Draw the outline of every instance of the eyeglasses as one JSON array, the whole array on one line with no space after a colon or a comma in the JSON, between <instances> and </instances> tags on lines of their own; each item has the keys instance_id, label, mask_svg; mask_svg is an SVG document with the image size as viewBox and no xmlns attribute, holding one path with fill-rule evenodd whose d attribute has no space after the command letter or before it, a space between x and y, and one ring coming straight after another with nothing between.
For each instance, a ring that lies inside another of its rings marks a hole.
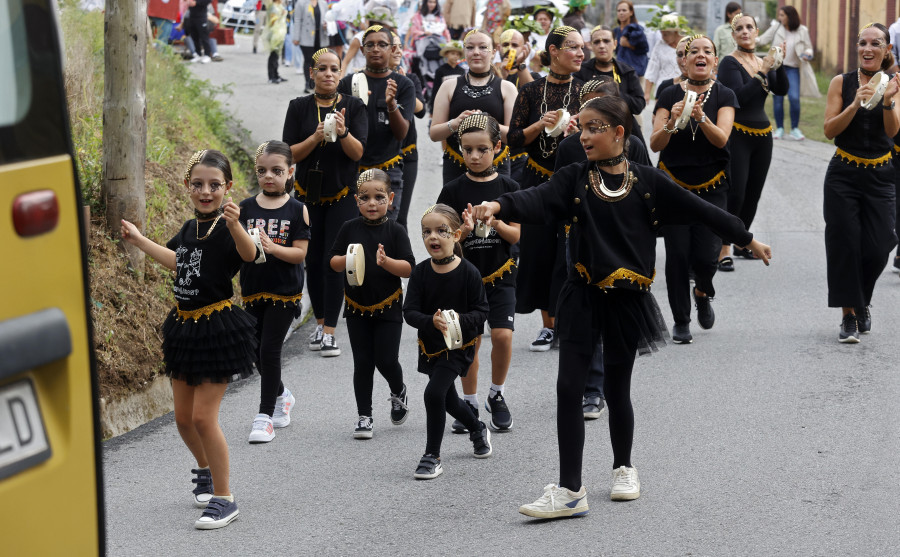
<instances>
[{"instance_id":1,"label":"eyeglasses","mask_svg":"<svg viewBox=\"0 0 900 557\"><path fill-rule=\"evenodd\" d=\"M220 189L224 187L224 185L220 183L216 182L211 182L208 184L198 181L191 183L191 187L193 191L198 192L202 191L207 184L209 186L210 192L215 193Z\"/></svg>"},{"instance_id":2,"label":"eyeglasses","mask_svg":"<svg viewBox=\"0 0 900 557\"><path fill-rule=\"evenodd\" d=\"M382 194L376 195L373 198L365 194L357 197L357 205L362 206L368 203L374 199L375 205L387 205L389 200L387 196Z\"/></svg>"},{"instance_id":3,"label":"eyeglasses","mask_svg":"<svg viewBox=\"0 0 900 557\"><path fill-rule=\"evenodd\" d=\"M279 168L274 168L270 171L275 175L273 176L280 177L282 176L287 172L283 169ZM256 172L258 177L263 177L267 174L269 170L261 167L262 168L258 168Z\"/></svg>"},{"instance_id":4,"label":"eyeglasses","mask_svg":"<svg viewBox=\"0 0 900 557\"><path fill-rule=\"evenodd\" d=\"M389 43L385 42L377 42L379 43L371 42L366 42L363 46L364 50L369 51L375 50L376 48L380 50L385 50L390 48L393 46Z\"/></svg>"},{"instance_id":5,"label":"eyeglasses","mask_svg":"<svg viewBox=\"0 0 900 557\"><path fill-rule=\"evenodd\" d=\"M445 226L441 226L433 231L431 229L423 228L422 231L422 238L427 239L432 233L432 232L436 233L439 237L447 239L451 238L453 235L453 231L449 227Z\"/></svg>"}]
</instances>

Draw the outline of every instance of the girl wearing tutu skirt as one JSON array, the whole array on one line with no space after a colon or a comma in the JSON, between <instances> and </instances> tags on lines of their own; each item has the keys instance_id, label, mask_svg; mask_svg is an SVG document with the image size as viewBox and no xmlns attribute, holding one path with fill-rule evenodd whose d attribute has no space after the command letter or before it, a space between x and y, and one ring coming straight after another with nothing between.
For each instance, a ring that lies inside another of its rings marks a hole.
<instances>
[{"instance_id":1,"label":"girl wearing tutu skirt","mask_svg":"<svg viewBox=\"0 0 900 557\"><path fill-rule=\"evenodd\" d=\"M749 249L766 263L771 255L769 247L753 239L740 220L673 183L661 170L629 163L623 149L630 134L632 118L624 99L610 96L589 100L580 112L581 142L589 160L565 166L541 186L502 195L495 201L468 208L474 218L490 225L494 217L525 223L570 221L567 277L559 297L557 330L560 338L560 354L557 384L557 427L560 461L560 483L547 485L541 498L520 508L520 513L540 519L585 515L589 510L582 480L584 433L582 398L593 352L601 349L605 373L603 385L609 411L609 425L613 454L613 482L610 498L616 501L632 500L640 497L640 482L630 459L635 421L630 396L631 375L636 353L646 354L665 344L666 330L658 305L649 291L655 272L656 226L701 221L726 239Z\"/></svg>"},{"instance_id":2,"label":"girl wearing tutu skirt","mask_svg":"<svg viewBox=\"0 0 900 557\"><path fill-rule=\"evenodd\" d=\"M199 529L214 529L226 526L238 516L238 509L229 487L229 460L227 443L218 423L219 407L229 381L250 376L256 357L257 344L254 318L230 302L233 295L232 280L243 262L252 262L257 256L257 248L239 220L240 208L230 200L223 204L226 193L233 185L229 160L218 150L202 150L192 155L183 178L197 217L186 221L178 233L164 246L155 243L142 235L132 223L122 220L121 238L137 247L167 268L176 272L173 289L176 305L163 323L165 374L172 379L176 423L182 439L196 460L193 496L195 506L206 509L194 525Z\"/></svg>"}]
</instances>

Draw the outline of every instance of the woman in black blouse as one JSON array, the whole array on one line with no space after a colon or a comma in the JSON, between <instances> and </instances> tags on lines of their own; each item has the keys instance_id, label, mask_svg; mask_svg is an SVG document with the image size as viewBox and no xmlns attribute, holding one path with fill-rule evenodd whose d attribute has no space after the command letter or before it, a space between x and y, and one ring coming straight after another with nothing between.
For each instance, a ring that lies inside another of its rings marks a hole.
<instances>
[{"instance_id":1,"label":"woman in black blouse","mask_svg":"<svg viewBox=\"0 0 900 557\"><path fill-rule=\"evenodd\" d=\"M283 141L290 145L293 157L297 164L295 188L297 198L304 202L309 211L311 234L306 260L309 297L317 322L317 328L310 337L309 349L321 351L322 356L335 356L341 354L333 336L343 300L343 276L329 268L328 253L341 226L356 214L356 205L353 198L359 162L366 144L368 128L364 104L359 99L337 93L337 86L340 73L340 58L332 51L322 48L313 57L312 77L315 87L314 94L294 99L288 106L283 132ZM334 114L338 139L334 142L326 142L324 135L324 121L329 112Z\"/></svg>"},{"instance_id":2,"label":"woman in black blouse","mask_svg":"<svg viewBox=\"0 0 900 557\"><path fill-rule=\"evenodd\" d=\"M521 222L542 222L549 219L570 221L567 275L560 297L558 324L560 354L557 383L557 430L560 454L560 481L549 484L540 499L519 509L521 513L538 518L554 518L587 514L586 492L581 482L584 439L584 421L581 405L591 358L602 338L604 369L604 391L609 409L609 424L613 453L613 484L610 496L613 501L630 500L640 497L640 482L631 461L634 416L630 395L631 376L636 353L647 354L665 343L665 325L655 300L648 290L654 278L656 233L658 225L702 221L726 238L746 247L766 262L771 255L769 247L754 239L737 218L677 186L661 171L646 166L630 164L623 151L632 122L626 103L619 97L609 96L590 100L580 114L582 144L589 160L563 167L549 182L526 190L504 194L494 201L469 208L475 218L489 224L494 217Z\"/></svg>"},{"instance_id":3,"label":"woman in black blouse","mask_svg":"<svg viewBox=\"0 0 900 557\"><path fill-rule=\"evenodd\" d=\"M875 93L872 78L879 70L885 71L893 65L888 31L882 24L870 24L859 33L857 47L860 65L857 70L836 76L831 82L827 95L824 131L827 138L833 139L837 150L828 167L824 185L825 244L826 250L829 307L841 307L843 316L838 340L843 343L859 343L859 333L868 333L872 326L869 308L875 284L897 242L895 231L895 198L894 169L891 163L894 137L900 129L895 99L900 78L896 76L891 80L880 101L870 110L860 106Z\"/></svg>"},{"instance_id":4,"label":"woman in black blouse","mask_svg":"<svg viewBox=\"0 0 900 557\"><path fill-rule=\"evenodd\" d=\"M740 218L748 230L754 219L771 160L773 146L772 127L765 111L765 103L770 92L776 95L787 95L788 83L783 65L773 71L774 59L770 55L760 60L754 49L759 31L753 16L738 13L732 20L732 35L738 48L719 64L718 81L735 92L739 105L736 109L730 143L731 162L728 198L728 211ZM718 269L725 272L734 270L730 245L725 244L720 251ZM736 249L734 254L747 258L752 258L748 252Z\"/></svg>"},{"instance_id":5,"label":"woman in black blouse","mask_svg":"<svg viewBox=\"0 0 900 557\"><path fill-rule=\"evenodd\" d=\"M549 68L549 75L522 86L517 97L507 138L510 147L524 147L529 156L520 185L524 189L536 186L548 180L553 174L557 147L563 136L550 137L544 129L555 126L558 120L557 109L564 109L574 115L580 109L578 101L582 82L572 75L580 70L584 56L583 49L584 43L579 31L563 25L552 30L546 40L546 50L541 53L541 63ZM542 352L549 350L554 341L554 318L557 300L564 276L563 255L564 232L562 223L534 223L522 226L520 245L519 276L516 293L516 313L530 313L536 309L541 310L543 327L529 349Z\"/></svg>"},{"instance_id":6,"label":"woman in black blouse","mask_svg":"<svg viewBox=\"0 0 900 557\"><path fill-rule=\"evenodd\" d=\"M687 80L664 91L658 98L655 110L654 127L650 140L651 149L660 153L659 166L679 185L718 207L726 208L728 179L726 175L729 159L727 144L733 125L736 98L731 90L712 79L717 61L714 44L707 36L695 35L686 44L687 58L685 64ZM683 226L671 226L663 229L666 247L666 276L669 302L674 317L673 340L677 343L691 343L692 339L689 326L691 319L690 297L692 293L698 312L698 322L703 329L711 329L716 319L709 300L716 294L712 281L716 270L722 239L701 223ZM682 131L674 125L684 110L686 89L698 94L690 119ZM689 271L694 271L695 287L690 289Z\"/></svg>"}]
</instances>

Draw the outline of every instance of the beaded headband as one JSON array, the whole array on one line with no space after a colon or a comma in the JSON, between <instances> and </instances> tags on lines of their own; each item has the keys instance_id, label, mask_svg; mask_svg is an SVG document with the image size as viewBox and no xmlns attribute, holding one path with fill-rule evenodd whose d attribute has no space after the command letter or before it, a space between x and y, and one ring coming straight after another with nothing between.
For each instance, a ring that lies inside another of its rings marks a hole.
<instances>
[{"instance_id":1,"label":"beaded headband","mask_svg":"<svg viewBox=\"0 0 900 557\"><path fill-rule=\"evenodd\" d=\"M265 150L268 146L270 142L268 141L267 141L261 144L260 144L256 151L255 160L258 161L258 159L261 155L265 153Z\"/></svg>"},{"instance_id":2,"label":"beaded headband","mask_svg":"<svg viewBox=\"0 0 900 557\"><path fill-rule=\"evenodd\" d=\"M863 31L871 27L875 27L881 31L881 29L877 27L878 23L879 22L871 22L861 28L858 34L858 38L860 37Z\"/></svg>"},{"instance_id":3,"label":"beaded headband","mask_svg":"<svg viewBox=\"0 0 900 557\"><path fill-rule=\"evenodd\" d=\"M357 182L357 188L361 187L365 182L372 181L375 179L375 174L373 169L369 169L360 173Z\"/></svg>"},{"instance_id":4,"label":"beaded headband","mask_svg":"<svg viewBox=\"0 0 900 557\"><path fill-rule=\"evenodd\" d=\"M713 45L714 54L717 54L715 44L708 36L701 34L696 34L691 36L687 39L686 46L686 52L690 52L690 47L693 41L699 39L706 39L710 41Z\"/></svg>"},{"instance_id":5,"label":"beaded headband","mask_svg":"<svg viewBox=\"0 0 900 557\"><path fill-rule=\"evenodd\" d=\"M195 152L189 160L184 175L184 180L189 183L190 180L190 176L193 169L203 159L207 152L207 150L202 150Z\"/></svg>"},{"instance_id":6,"label":"beaded headband","mask_svg":"<svg viewBox=\"0 0 900 557\"><path fill-rule=\"evenodd\" d=\"M579 104L581 104L582 110L584 107L584 97L589 94L598 92L603 84L612 80L608 79L593 79L595 80L590 80L583 85L581 90L579 94Z\"/></svg>"},{"instance_id":7,"label":"beaded headband","mask_svg":"<svg viewBox=\"0 0 900 557\"><path fill-rule=\"evenodd\" d=\"M474 128L485 131L488 131L489 116L485 113L476 113L468 116L461 122L457 134L461 137L464 132Z\"/></svg>"},{"instance_id":8,"label":"beaded headband","mask_svg":"<svg viewBox=\"0 0 900 557\"><path fill-rule=\"evenodd\" d=\"M553 35L557 35L562 37L566 37L570 33L578 31L570 26L561 26L552 30L551 33Z\"/></svg>"},{"instance_id":9,"label":"beaded headband","mask_svg":"<svg viewBox=\"0 0 900 557\"><path fill-rule=\"evenodd\" d=\"M472 35L477 34L483 34L489 37L490 39L490 35L479 29L472 29L465 35L462 41L463 44L467 43L466 42Z\"/></svg>"},{"instance_id":10,"label":"beaded headband","mask_svg":"<svg viewBox=\"0 0 900 557\"><path fill-rule=\"evenodd\" d=\"M601 24L596 26L591 29L590 34L592 36L595 32L600 31L609 30L606 26Z\"/></svg>"},{"instance_id":11,"label":"beaded headband","mask_svg":"<svg viewBox=\"0 0 900 557\"><path fill-rule=\"evenodd\" d=\"M322 48L314 53L312 56L312 60L314 64L318 64L319 58L323 55L327 53L335 54L333 55L337 56L335 52L327 48ZM340 56L338 56L339 61L340 66Z\"/></svg>"},{"instance_id":12,"label":"beaded headband","mask_svg":"<svg viewBox=\"0 0 900 557\"><path fill-rule=\"evenodd\" d=\"M730 25L732 29L733 33L736 29L737 21L745 15L741 12L738 12L732 19Z\"/></svg>"},{"instance_id":13,"label":"beaded headband","mask_svg":"<svg viewBox=\"0 0 900 557\"><path fill-rule=\"evenodd\" d=\"M369 34L384 31L386 31L384 27L376 24L369 27L365 30L363 36L363 41ZM390 35L390 32L387 33Z\"/></svg>"},{"instance_id":14,"label":"beaded headband","mask_svg":"<svg viewBox=\"0 0 900 557\"><path fill-rule=\"evenodd\" d=\"M423 219L426 215L427 215L433 212L436 207L436 204L432 205L425 210L422 216Z\"/></svg>"}]
</instances>

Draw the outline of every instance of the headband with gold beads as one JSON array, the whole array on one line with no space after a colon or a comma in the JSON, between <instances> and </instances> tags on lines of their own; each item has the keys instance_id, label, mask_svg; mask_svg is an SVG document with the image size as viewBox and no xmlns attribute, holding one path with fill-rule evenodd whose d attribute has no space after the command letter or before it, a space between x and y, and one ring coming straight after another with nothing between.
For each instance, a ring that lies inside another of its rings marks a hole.
<instances>
[{"instance_id":1,"label":"headband with gold beads","mask_svg":"<svg viewBox=\"0 0 900 557\"><path fill-rule=\"evenodd\" d=\"M598 79L590 80L583 85L581 90L579 94L579 102L583 109L585 104L584 97L589 94L598 92L603 84L612 80L608 79Z\"/></svg>"},{"instance_id":2,"label":"headband with gold beads","mask_svg":"<svg viewBox=\"0 0 900 557\"><path fill-rule=\"evenodd\" d=\"M191 173L194 167L203 159L207 152L206 149L195 152L189 160L184 175L184 180L189 183Z\"/></svg>"},{"instance_id":3,"label":"headband with gold beads","mask_svg":"<svg viewBox=\"0 0 900 557\"><path fill-rule=\"evenodd\" d=\"M605 26L601 24L596 26L591 29L590 34L591 36L592 34L598 31L605 30L609 30L604 28Z\"/></svg>"},{"instance_id":4,"label":"headband with gold beads","mask_svg":"<svg viewBox=\"0 0 900 557\"><path fill-rule=\"evenodd\" d=\"M425 210L422 216L423 219L426 215L427 215L433 212L436 207L436 204L433 204Z\"/></svg>"},{"instance_id":5,"label":"headband with gold beads","mask_svg":"<svg viewBox=\"0 0 900 557\"><path fill-rule=\"evenodd\" d=\"M461 122L457 134L461 137L463 133L473 128L481 130L487 131L488 127L489 117L487 113L476 113L468 116Z\"/></svg>"},{"instance_id":6,"label":"headband with gold beads","mask_svg":"<svg viewBox=\"0 0 900 557\"><path fill-rule=\"evenodd\" d=\"M371 181L375 180L375 174L373 169L369 169L360 173L357 182L357 188L361 187L365 182Z\"/></svg>"},{"instance_id":7,"label":"headband with gold beads","mask_svg":"<svg viewBox=\"0 0 900 557\"><path fill-rule=\"evenodd\" d=\"M322 48L315 52L312 56L312 60L314 64L317 64L320 57L321 56L326 53L333 52L326 48Z\"/></svg>"},{"instance_id":8,"label":"headband with gold beads","mask_svg":"<svg viewBox=\"0 0 900 557\"><path fill-rule=\"evenodd\" d=\"M256 151L255 160L256 161L258 162L259 157L266 152L265 151L265 150L268 146L270 142L268 141L267 141L259 145Z\"/></svg>"},{"instance_id":9,"label":"headband with gold beads","mask_svg":"<svg viewBox=\"0 0 900 557\"><path fill-rule=\"evenodd\" d=\"M697 34L690 36L687 40L685 48L686 53L690 51L690 48L693 41L699 39L706 39L713 43L714 54L718 54L716 52L715 45L711 39L707 36L702 34Z\"/></svg>"},{"instance_id":10,"label":"headband with gold beads","mask_svg":"<svg viewBox=\"0 0 900 557\"><path fill-rule=\"evenodd\" d=\"M730 25L734 33L736 30L737 21L742 17L744 17L744 15L742 12L738 12L732 19Z\"/></svg>"},{"instance_id":11,"label":"headband with gold beads","mask_svg":"<svg viewBox=\"0 0 900 557\"><path fill-rule=\"evenodd\" d=\"M384 27L380 25L376 24L369 27L365 30L363 35L363 39L365 39L369 34L382 31L384 30Z\"/></svg>"},{"instance_id":12,"label":"headband with gold beads","mask_svg":"<svg viewBox=\"0 0 900 557\"><path fill-rule=\"evenodd\" d=\"M879 22L871 22L861 28L858 34L858 38L860 37L863 31L871 27L875 27L878 23Z\"/></svg>"},{"instance_id":13,"label":"headband with gold beads","mask_svg":"<svg viewBox=\"0 0 900 557\"><path fill-rule=\"evenodd\" d=\"M552 30L551 33L552 35L556 35L564 37L573 32L577 32L577 30L570 26L561 26Z\"/></svg>"}]
</instances>

